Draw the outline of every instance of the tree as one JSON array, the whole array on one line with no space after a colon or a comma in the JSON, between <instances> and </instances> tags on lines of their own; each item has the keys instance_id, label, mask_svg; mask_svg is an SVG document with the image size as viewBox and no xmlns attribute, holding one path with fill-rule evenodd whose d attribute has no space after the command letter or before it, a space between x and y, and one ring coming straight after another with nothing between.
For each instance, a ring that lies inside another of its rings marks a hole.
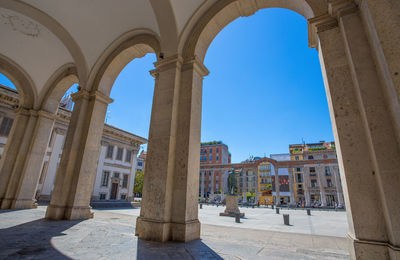
<instances>
[{"instance_id":1,"label":"tree","mask_svg":"<svg viewBox=\"0 0 400 260\"><path fill-rule=\"evenodd\" d=\"M144 179L143 171L139 170L136 170L135 177L134 189L133 192L135 193L139 193L141 194L143 189L143 185Z\"/></svg>"}]
</instances>

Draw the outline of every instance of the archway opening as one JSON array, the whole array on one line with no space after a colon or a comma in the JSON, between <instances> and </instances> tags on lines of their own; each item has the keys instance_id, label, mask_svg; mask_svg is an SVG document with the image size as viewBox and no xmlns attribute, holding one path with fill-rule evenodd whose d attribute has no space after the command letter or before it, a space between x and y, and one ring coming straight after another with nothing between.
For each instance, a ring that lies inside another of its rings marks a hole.
<instances>
[{"instance_id":1,"label":"archway opening","mask_svg":"<svg viewBox=\"0 0 400 260\"><path fill-rule=\"evenodd\" d=\"M317 51L308 47L307 22L302 15L286 9L271 8L262 10L247 18L240 18L232 22L217 34L207 51L204 62L211 74L203 80L203 99L202 132L200 158L199 200L211 204L225 203L227 195L230 195L229 180L230 174L234 174L238 202L244 207L262 207L265 223L259 228L270 230L267 215L273 223L276 216L272 215L271 206L278 206L291 214L294 222L307 218L306 214L299 216L291 209L303 209L310 208L320 214L322 226L330 221L329 213L321 213L321 209L334 212L337 216L336 220L337 228L326 233L322 228L315 234L345 237L348 229L344 207L343 191L341 184L329 110ZM199 220L204 224L212 224L207 217L203 217L200 210ZM242 209L246 214L258 214L253 210ZM246 217L257 219L256 215ZM315 227L304 225L306 229ZM203 50L208 48L201 46Z\"/></svg>"}]
</instances>

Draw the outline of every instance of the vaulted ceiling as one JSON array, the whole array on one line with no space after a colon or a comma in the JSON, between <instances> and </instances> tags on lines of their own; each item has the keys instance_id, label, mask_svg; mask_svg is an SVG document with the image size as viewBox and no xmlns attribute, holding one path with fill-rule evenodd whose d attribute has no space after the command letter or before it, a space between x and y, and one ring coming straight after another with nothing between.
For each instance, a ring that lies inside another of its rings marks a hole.
<instances>
[{"instance_id":1,"label":"vaulted ceiling","mask_svg":"<svg viewBox=\"0 0 400 260\"><path fill-rule=\"evenodd\" d=\"M40 96L52 75L59 69L67 64L75 65L79 79L86 80L105 50L125 34L136 31L146 32L152 34L159 40L162 52L166 55L171 55L177 53L180 46L180 39L188 36L191 28L196 26L197 20L208 10L222 0L79 0L56 1L52 0L0 0L0 60L9 60L27 74L34 88L35 95ZM261 2L287 2L287 0L238 0L244 2L251 2L255 5L261 5ZM327 0L289 0L295 2L324 2ZM233 2L237 0L223 0L227 2ZM0 66L0 72L5 71Z\"/></svg>"}]
</instances>

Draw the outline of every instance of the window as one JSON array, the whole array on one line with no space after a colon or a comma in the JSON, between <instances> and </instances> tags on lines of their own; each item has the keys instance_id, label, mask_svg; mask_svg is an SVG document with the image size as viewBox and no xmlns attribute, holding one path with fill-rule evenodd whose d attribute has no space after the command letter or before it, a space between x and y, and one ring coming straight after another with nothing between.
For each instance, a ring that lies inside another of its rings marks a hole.
<instances>
[{"instance_id":1,"label":"window","mask_svg":"<svg viewBox=\"0 0 400 260\"><path fill-rule=\"evenodd\" d=\"M127 150L125 158L125 162L126 162L130 163L131 161L132 152L129 150Z\"/></svg>"},{"instance_id":2,"label":"window","mask_svg":"<svg viewBox=\"0 0 400 260\"><path fill-rule=\"evenodd\" d=\"M103 174L101 185L101 186L106 187L108 186L109 174L111 173L108 171L104 171Z\"/></svg>"},{"instance_id":3,"label":"window","mask_svg":"<svg viewBox=\"0 0 400 260\"><path fill-rule=\"evenodd\" d=\"M122 188L127 188L128 186L128 174L125 174L123 175Z\"/></svg>"},{"instance_id":4,"label":"window","mask_svg":"<svg viewBox=\"0 0 400 260\"><path fill-rule=\"evenodd\" d=\"M326 176L331 176L331 172L329 167L325 167L325 172Z\"/></svg>"},{"instance_id":5,"label":"window","mask_svg":"<svg viewBox=\"0 0 400 260\"><path fill-rule=\"evenodd\" d=\"M301 171L301 168L296 168L296 171L299 172Z\"/></svg>"},{"instance_id":6,"label":"window","mask_svg":"<svg viewBox=\"0 0 400 260\"><path fill-rule=\"evenodd\" d=\"M106 158L110 158L111 160L113 157L113 152L114 146L110 145L108 145L107 149Z\"/></svg>"},{"instance_id":7,"label":"window","mask_svg":"<svg viewBox=\"0 0 400 260\"><path fill-rule=\"evenodd\" d=\"M137 164L139 166L143 166L143 164L140 160Z\"/></svg>"},{"instance_id":8,"label":"window","mask_svg":"<svg viewBox=\"0 0 400 260\"><path fill-rule=\"evenodd\" d=\"M209 161L212 161L212 155L209 155Z\"/></svg>"},{"instance_id":9,"label":"window","mask_svg":"<svg viewBox=\"0 0 400 260\"><path fill-rule=\"evenodd\" d=\"M318 187L317 182L317 180L311 180L311 187L315 187L314 188Z\"/></svg>"},{"instance_id":10,"label":"window","mask_svg":"<svg viewBox=\"0 0 400 260\"><path fill-rule=\"evenodd\" d=\"M299 159L298 155L297 157L296 155L295 160L298 161Z\"/></svg>"},{"instance_id":11,"label":"window","mask_svg":"<svg viewBox=\"0 0 400 260\"><path fill-rule=\"evenodd\" d=\"M101 193L99 197L100 200L105 200L106 198L106 194L105 193Z\"/></svg>"},{"instance_id":12,"label":"window","mask_svg":"<svg viewBox=\"0 0 400 260\"><path fill-rule=\"evenodd\" d=\"M217 154L216 159L216 161L219 161L219 156Z\"/></svg>"},{"instance_id":13,"label":"window","mask_svg":"<svg viewBox=\"0 0 400 260\"><path fill-rule=\"evenodd\" d=\"M219 153L219 148L217 146L216 151L216 153Z\"/></svg>"},{"instance_id":14,"label":"window","mask_svg":"<svg viewBox=\"0 0 400 260\"><path fill-rule=\"evenodd\" d=\"M120 173L118 172L114 172L114 178L119 178L120 177Z\"/></svg>"},{"instance_id":15,"label":"window","mask_svg":"<svg viewBox=\"0 0 400 260\"><path fill-rule=\"evenodd\" d=\"M126 194L121 194L120 198L122 199L120 200L126 200Z\"/></svg>"},{"instance_id":16,"label":"window","mask_svg":"<svg viewBox=\"0 0 400 260\"><path fill-rule=\"evenodd\" d=\"M116 160L122 161L123 153L123 148L118 147L117 151Z\"/></svg>"},{"instance_id":17,"label":"window","mask_svg":"<svg viewBox=\"0 0 400 260\"><path fill-rule=\"evenodd\" d=\"M12 123L13 123L13 119L6 117L4 117L0 126L0 136L8 136L11 129Z\"/></svg>"},{"instance_id":18,"label":"window","mask_svg":"<svg viewBox=\"0 0 400 260\"><path fill-rule=\"evenodd\" d=\"M327 179L327 187L333 187L331 179Z\"/></svg>"},{"instance_id":19,"label":"window","mask_svg":"<svg viewBox=\"0 0 400 260\"><path fill-rule=\"evenodd\" d=\"M311 155L309 156L308 157L309 160L311 160L315 158Z\"/></svg>"},{"instance_id":20,"label":"window","mask_svg":"<svg viewBox=\"0 0 400 260\"><path fill-rule=\"evenodd\" d=\"M209 153L212 153L212 148L210 148L209 151Z\"/></svg>"},{"instance_id":21,"label":"window","mask_svg":"<svg viewBox=\"0 0 400 260\"><path fill-rule=\"evenodd\" d=\"M315 167L310 167L309 171L310 169L310 173L315 173Z\"/></svg>"}]
</instances>

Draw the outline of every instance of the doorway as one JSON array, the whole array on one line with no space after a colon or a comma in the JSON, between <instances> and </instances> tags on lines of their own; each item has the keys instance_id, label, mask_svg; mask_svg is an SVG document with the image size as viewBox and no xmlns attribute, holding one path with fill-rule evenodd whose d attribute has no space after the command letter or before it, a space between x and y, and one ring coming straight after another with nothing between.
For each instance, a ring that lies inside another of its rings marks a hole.
<instances>
[{"instance_id":1,"label":"doorway","mask_svg":"<svg viewBox=\"0 0 400 260\"><path fill-rule=\"evenodd\" d=\"M110 200L116 200L118 192L118 183L112 183L111 189Z\"/></svg>"}]
</instances>

